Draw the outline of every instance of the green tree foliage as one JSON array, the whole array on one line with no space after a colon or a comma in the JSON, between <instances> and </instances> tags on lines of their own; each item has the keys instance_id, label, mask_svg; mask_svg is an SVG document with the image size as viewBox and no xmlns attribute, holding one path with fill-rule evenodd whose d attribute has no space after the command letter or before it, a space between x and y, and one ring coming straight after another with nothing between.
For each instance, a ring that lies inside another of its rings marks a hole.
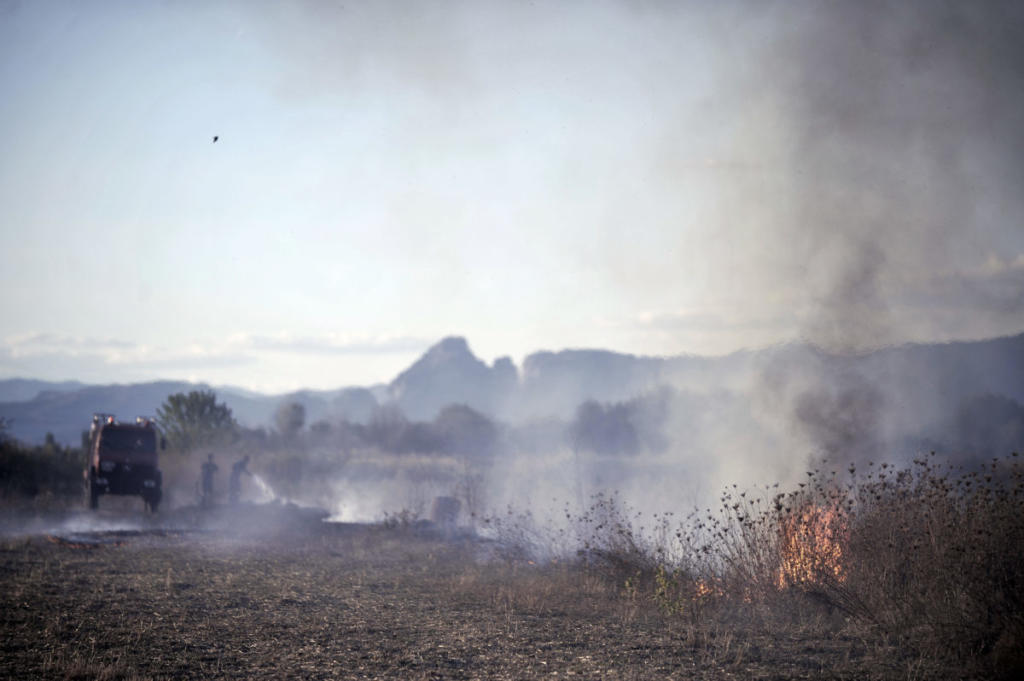
<instances>
[{"instance_id":1,"label":"green tree foliage","mask_svg":"<svg viewBox=\"0 0 1024 681\"><path fill-rule=\"evenodd\" d=\"M605 405L589 399L578 406L571 428L571 437L575 447L603 455L629 454L638 451L638 436L634 425L631 420L630 410L626 404L620 403Z\"/></svg>"},{"instance_id":2,"label":"green tree foliage","mask_svg":"<svg viewBox=\"0 0 1024 681\"><path fill-rule=\"evenodd\" d=\"M498 429L490 419L466 405L452 404L442 408L434 422L434 428L440 438L443 449L448 452L465 456L488 457L494 454L498 439Z\"/></svg>"},{"instance_id":3,"label":"green tree foliage","mask_svg":"<svg viewBox=\"0 0 1024 681\"><path fill-rule=\"evenodd\" d=\"M157 417L164 435L172 447L182 451L188 451L199 448L226 444L235 438L238 427L231 410L226 404L216 402L216 394L212 391L192 391L187 394L177 393L169 396L157 411Z\"/></svg>"},{"instance_id":4,"label":"green tree foliage","mask_svg":"<svg viewBox=\"0 0 1024 681\"><path fill-rule=\"evenodd\" d=\"M289 401L281 404L277 409L274 416L275 425L279 433L289 440L293 440L305 424L306 414L305 408L301 403L293 401Z\"/></svg>"},{"instance_id":5,"label":"green tree foliage","mask_svg":"<svg viewBox=\"0 0 1024 681\"><path fill-rule=\"evenodd\" d=\"M384 404L374 410L369 423L363 431L362 438L366 443L377 447L383 451L396 452L405 451L403 444L403 435L411 424L399 407L393 404Z\"/></svg>"},{"instance_id":6,"label":"green tree foliage","mask_svg":"<svg viewBox=\"0 0 1024 681\"><path fill-rule=\"evenodd\" d=\"M84 450L60 446L52 434L47 433L45 445L39 446L26 445L6 435L0 427L0 499L12 497L35 497L41 494L78 498L82 488L82 471L84 463Z\"/></svg>"},{"instance_id":7,"label":"green tree foliage","mask_svg":"<svg viewBox=\"0 0 1024 681\"><path fill-rule=\"evenodd\" d=\"M580 404L568 429L569 440L575 449L603 455L628 455L643 452L662 452L670 445L666 433L669 417L674 405L677 411L688 407L672 389L663 387L642 396L623 402L605 403L589 400Z\"/></svg>"}]
</instances>

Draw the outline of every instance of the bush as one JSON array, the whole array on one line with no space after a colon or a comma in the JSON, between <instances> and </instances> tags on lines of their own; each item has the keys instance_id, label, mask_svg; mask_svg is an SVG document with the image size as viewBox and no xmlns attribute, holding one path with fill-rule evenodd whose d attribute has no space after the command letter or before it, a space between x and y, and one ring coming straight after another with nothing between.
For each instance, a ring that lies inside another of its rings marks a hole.
<instances>
[{"instance_id":1,"label":"bush","mask_svg":"<svg viewBox=\"0 0 1024 681\"><path fill-rule=\"evenodd\" d=\"M996 665L1020 664L1024 630L1024 472L1016 454L972 470L938 464L933 456L916 460L907 467L869 465L866 475L851 465L847 471L808 470L807 480L786 493L773 488L742 491L734 487L722 493L719 508L693 514L676 525L667 514L648 523L613 495L597 495L589 509L578 515L566 512L580 567L618 585L631 599L641 597L668 616L684 616L694 623L710 613L723 617L759 615L799 623L813 604L819 613L841 615L840 621L868 627L884 640L928 656L950 656L959 660L993 660ZM514 539L516 534L505 529L504 538Z\"/></svg>"},{"instance_id":2,"label":"bush","mask_svg":"<svg viewBox=\"0 0 1024 681\"><path fill-rule=\"evenodd\" d=\"M950 650L964 657L991 652L999 640L1018 635L1024 628L1024 473L1015 457L994 461L972 472L935 464L933 459L918 459L910 469L896 470L884 465L853 488L853 521L849 538L850 572L847 588L858 595L867 616L889 633L938 652Z\"/></svg>"},{"instance_id":3,"label":"bush","mask_svg":"<svg viewBox=\"0 0 1024 681\"><path fill-rule=\"evenodd\" d=\"M48 435L45 445L29 446L11 439L0 440L0 493L4 498L45 496L80 499L83 489L84 450L62 447L57 444L52 435Z\"/></svg>"}]
</instances>

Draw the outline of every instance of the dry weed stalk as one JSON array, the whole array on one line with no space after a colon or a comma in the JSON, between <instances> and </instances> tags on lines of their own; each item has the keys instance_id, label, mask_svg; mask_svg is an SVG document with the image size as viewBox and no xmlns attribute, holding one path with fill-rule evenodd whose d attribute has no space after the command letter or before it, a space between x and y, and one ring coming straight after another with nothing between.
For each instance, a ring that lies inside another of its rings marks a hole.
<instances>
[{"instance_id":1,"label":"dry weed stalk","mask_svg":"<svg viewBox=\"0 0 1024 681\"><path fill-rule=\"evenodd\" d=\"M722 494L719 508L695 512L672 528L670 516L657 517L649 526L614 494L594 496L592 506L580 515L566 513L581 574L614 583L632 606L647 601L668 616L678 616L695 625L737 612L760 613L777 621L782 614L795 623L809 604L818 604L828 622L829 613L840 614L850 626L866 626L884 639L909 646L923 654L951 654L960 659L1013 658L1024 645L1024 472L1016 454L969 471L937 463L933 454L904 467L870 464L865 474L852 465L845 471L808 470L807 480L788 493L774 487L742 491L734 487Z\"/></svg>"}]
</instances>

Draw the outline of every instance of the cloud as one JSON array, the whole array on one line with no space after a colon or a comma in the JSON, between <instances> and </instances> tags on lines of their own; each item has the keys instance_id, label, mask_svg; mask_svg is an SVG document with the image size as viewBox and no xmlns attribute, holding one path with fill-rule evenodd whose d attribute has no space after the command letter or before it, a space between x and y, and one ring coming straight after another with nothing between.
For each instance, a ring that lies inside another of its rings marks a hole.
<instances>
[{"instance_id":1,"label":"cloud","mask_svg":"<svg viewBox=\"0 0 1024 681\"><path fill-rule=\"evenodd\" d=\"M239 368L270 364L282 356L298 360L334 356L380 356L414 354L429 346L429 341L411 337L358 337L335 334L295 337L289 335L267 336L240 334L221 339L207 339L173 347L135 343L119 339L65 336L41 333L13 336L0 343L0 374L107 381L116 376L118 380L144 380L164 377L169 374Z\"/></svg>"},{"instance_id":2,"label":"cloud","mask_svg":"<svg viewBox=\"0 0 1024 681\"><path fill-rule=\"evenodd\" d=\"M672 332L693 330L706 331L784 330L790 326L790 322L784 317L777 315L759 315L725 309L721 312L695 310L650 310L642 312L634 317L629 323L643 329Z\"/></svg>"},{"instance_id":3,"label":"cloud","mask_svg":"<svg viewBox=\"0 0 1024 681\"><path fill-rule=\"evenodd\" d=\"M16 367L30 368L50 365L87 367L86 373L93 373L89 369L197 369L244 365L255 360L251 353L237 352L225 347L195 343L176 348L147 345L122 340L67 336L40 333L11 337L0 343L0 361L9 369Z\"/></svg>"},{"instance_id":4,"label":"cloud","mask_svg":"<svg viewBox=\"0 0 1024 681\"><path fill-rule=\"evenodd\" d=\"M718 356L745 349L759 348L791 340L795 326L793 319L808 314L807 309L793 309L787 314L772 308L750 309L740 304L724 304L672 309L649 309L624 318L599 320L602 326L637 339L638 354L652 354L650 348L655 348L654 354L678 355L680 346L687 348L684 354Z\"/></svg>"},{"instance_id":5,"label":"cloud","mask_svg":"<svg viewBox=\"0 0 1024 681\"><path fill-rule=\"evenodd\" d=\"M275 336L243 336L234 338L233 342L239 345L249 347L255 351L266 351L288 353L334 355L352 355L403 354L421 352L430 346L432 341L423 338L406 336L357 337L340 334L327 334L319 336L293 336L288 333Z\"/></svg>"},{"instance_id":6,"label":"cloud","mask_svg":"<svg viewBox=\"0 0 1024 681\"><path fill-rule=\"evenodd\" d=\"M966 310L977 314L1016 315L1024 311L1024 252L1013 258L1004 258L993 254L979 267L940 274L928 278L908 294L908 304L926 308L948 308L954 310Z\"/></svg>"},{"instance_id":7,"label":"cloud","mask_svg":"<svg viewBox=\"0 0 1024 681\"><path fill-rule=\"evenodd\" d=\"M7 339L2 347L9 352L12 357L33 356L52 354L64 354L74 356L113 353L127 351L137 348L136 344L126 341L114 339L99 339L90 337L78 338L70 336L42 333L16 335Z\"/></svg>"}]
</instances>

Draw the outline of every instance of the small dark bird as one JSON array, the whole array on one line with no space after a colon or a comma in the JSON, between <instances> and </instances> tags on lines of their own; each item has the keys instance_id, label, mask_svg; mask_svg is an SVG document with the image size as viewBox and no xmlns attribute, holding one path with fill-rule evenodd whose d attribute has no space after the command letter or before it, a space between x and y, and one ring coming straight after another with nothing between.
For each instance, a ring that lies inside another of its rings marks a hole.
<instances>
[{"instance_id":1,"label":"small dark bird","mask_svg":"<svg viewBox=\"0 0 1024 681\"><path fill-rule=\"evenodd\" d=\"M219 137L219 136L214 135L212 139L212 142L215 143L218 141Z\"/></svg>"}]
</instances>

